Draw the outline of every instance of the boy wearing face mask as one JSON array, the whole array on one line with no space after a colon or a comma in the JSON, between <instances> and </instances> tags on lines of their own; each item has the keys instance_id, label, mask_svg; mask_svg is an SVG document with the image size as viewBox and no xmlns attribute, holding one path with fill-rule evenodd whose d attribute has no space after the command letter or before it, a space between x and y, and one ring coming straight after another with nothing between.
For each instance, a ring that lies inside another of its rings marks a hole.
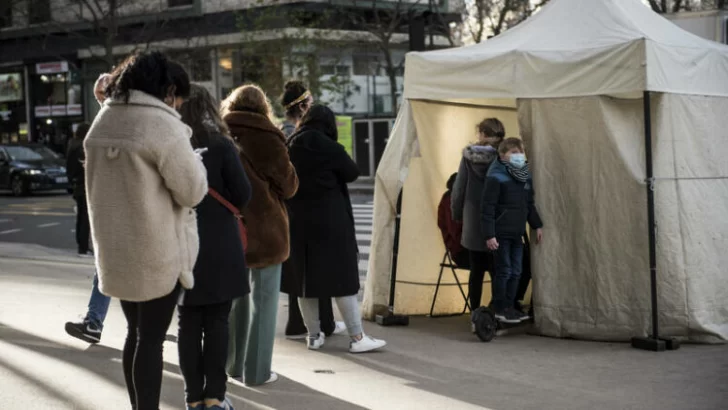
<instances>
[{"instance_id":1,"label":"boy wearing face mask","mask_svg":"<svg viewBox=\"0 0 728 410\"><path fill-rule=\"evenodd\" d=\"M496 264L493 288L493 308L497 319L505 323L518 323L529 318L524 313L516 310L514 306L521 272L524 247L522 236L526 221L536 232L536 244L542 241L542 222L535 205L533 184L525 156L523 142L516 138L508 138L501 143L498 150L499 157L491 166L488 172L483 196L481 213L482 217L482 227L488 249L495 253Z\"/></svg>"}]
</instances>

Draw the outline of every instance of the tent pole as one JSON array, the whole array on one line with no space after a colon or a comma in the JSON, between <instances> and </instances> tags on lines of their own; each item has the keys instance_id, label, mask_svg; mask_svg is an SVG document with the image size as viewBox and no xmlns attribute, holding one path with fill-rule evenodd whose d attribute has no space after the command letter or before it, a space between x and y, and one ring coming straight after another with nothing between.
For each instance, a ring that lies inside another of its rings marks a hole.
<instances>
[{"instance_id":1,"label":"tent pole","mask_svg":"<svg viewBox=\"0 0 728 410\"><path fill-rule=\"evenodd\" d=\"M644 350L655 351L674 350L679 348L678 341L671 339L663 339L659 337L658 317L657 276L655 205L654 200L654 177L652 144L651 109L650 92L644 90L643 99L645 148L646 170L646 178L648 222L649 248L650 280L651 306L652 334L647 337L634 337L632 340L632 347Z\"/></svg>"},{"instance_id":2,"label":"tent pole","mask_svg":"<svg viewBox=\"0 0 728 410\"><path fill-rule=\"evenodd\" d=\"M379 325L386 326L407 326L409 323L409 317L404 315L398 315L394 314L395 293L396 283L396 276L398 257L401 221L402 191L401 189L398 198L396 207L395 226L394 239L392 251L392 265L390 279L390 290L388 310L385 315L376 315L376 321Z\"/></svg>"}]
</instances>

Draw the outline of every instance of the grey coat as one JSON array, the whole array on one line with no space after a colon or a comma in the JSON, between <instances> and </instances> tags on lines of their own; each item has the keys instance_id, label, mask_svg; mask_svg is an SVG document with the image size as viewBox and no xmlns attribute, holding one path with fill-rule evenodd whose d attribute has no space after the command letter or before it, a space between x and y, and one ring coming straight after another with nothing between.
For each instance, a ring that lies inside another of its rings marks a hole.
<instances>
[{"instance_id":1,"label":"grey coat","mask_svg":"<svg viewBox=\"0 0 728 410\"><path fill-rule=\"evenodd\" d=\"M463 230L461 243L467 250L487 252L486 239L481 229L481 205L486 176L490 166L497 156L497 152L491 146L471 145L464 149L458 173L452 192L451 202L453 219L463 222Z\"/></svg>"}]
</instances>

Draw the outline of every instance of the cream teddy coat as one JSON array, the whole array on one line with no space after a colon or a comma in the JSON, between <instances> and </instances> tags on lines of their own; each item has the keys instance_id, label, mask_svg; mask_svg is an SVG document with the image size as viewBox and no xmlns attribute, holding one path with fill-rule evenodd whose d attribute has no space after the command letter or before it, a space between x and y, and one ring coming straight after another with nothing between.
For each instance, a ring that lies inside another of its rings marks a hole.
<instances>
[{"instance_id":1,"label":"cream teddy coat","mask_svg":"<svg viewBox=\"0 0 728 410\"><path fill-rule=\"evenodd\" d=\"M191 129L182 122L178 113L159 99L139 91L131 91L129 102L107 100L92 125L84 144L86 155L86 190L100 291L106 295L133 302L147 301L167 295L173 291L181 275L192 272L197 256L198 244L194 208L204 197L208 190L205 167L194 152L190 143Z\"/></svg>"}]
</instances>

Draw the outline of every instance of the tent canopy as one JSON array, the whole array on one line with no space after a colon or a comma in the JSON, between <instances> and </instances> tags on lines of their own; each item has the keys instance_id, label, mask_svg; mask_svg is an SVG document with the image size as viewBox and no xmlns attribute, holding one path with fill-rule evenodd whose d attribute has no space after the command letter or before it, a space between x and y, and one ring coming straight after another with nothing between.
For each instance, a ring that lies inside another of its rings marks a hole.
<instances>
[{"instance_id":1,"label":"tent canopy","mask_svg":"<svg viewBox=\"0 0 728 410\"><path fill-rule=\"evenodd\" d=\"M656 197L660 322L666 334L698 341L728 340L728 283L722 270L728 263L728 236L719 233L728 231L728 161L728 116L728 47L689 34L657 14L637 0L552 0L542 11L506 33L475 46L406 55L405 99L376 175L374 226L363 310L369 320L385 309L389 298L396 198L404 186L403 216L398 260L395 311L406 314L426 314L430 307L444 247L436 223L438 202L450 173L457 171L462 148L474 139L474 125L482 118L494 116L504 121L509 136L520 134L525 140L534 175L538 205L547 227L545 243L532 251L536 298L537 330L545 335L606 340L625 340L649 332L649 289L642 101L644 91L654 91L653 117ZM440 313L462 312L463 300L448 272L435 309Z\"/></svg>"},{"instance_id":2,"label":"tent canopy","mask_svg":"<svg viewBox=\"0 0 728 410\"><path fill-rule=\"evenodd\" d=\"M643 91L701 95L728 96L728 47L688 33L653 11L637 0L553 0L538 13L521 24L490 40L473 46L407 55L404 92L407 99L429 99L434 100L500 98L553 98L575 96L612 95L641 98Z\"/></svg>"}]
</instances>

